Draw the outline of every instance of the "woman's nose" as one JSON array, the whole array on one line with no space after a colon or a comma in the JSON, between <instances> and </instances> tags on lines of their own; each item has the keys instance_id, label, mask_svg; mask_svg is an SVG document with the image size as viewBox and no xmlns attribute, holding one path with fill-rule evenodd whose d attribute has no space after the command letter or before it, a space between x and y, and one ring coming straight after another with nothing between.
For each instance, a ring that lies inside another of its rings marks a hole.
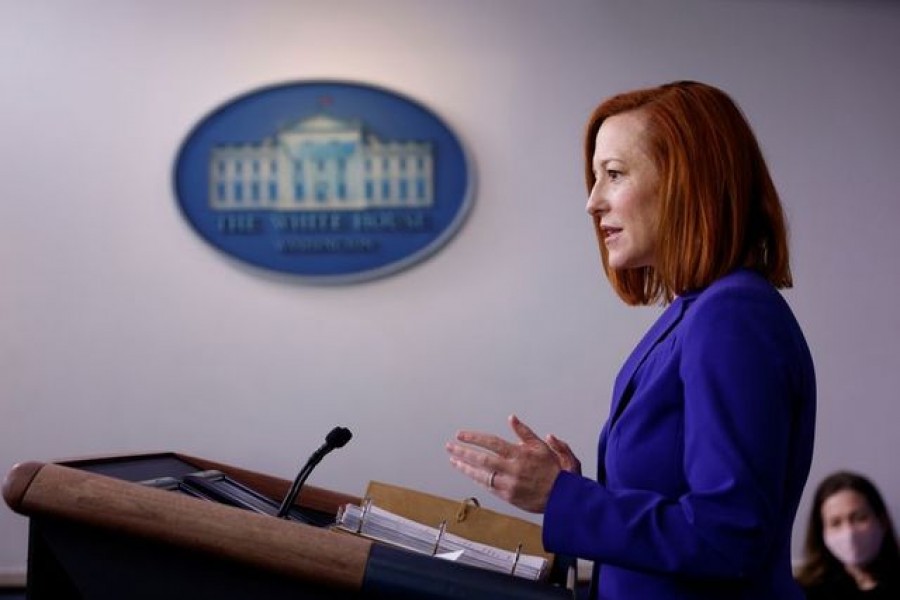
<instances>
[{"instance_id":1,"label":"woman's nose","mask_svg":"<svg viewBox=\"0 0 900 600\"><path fill-rule=\"evenodd\" d=\"M595 184L592 189L588 197L585 209L587 213L593 215L605 212L606 208L606 204L601 193L599 184Z\"/></svg>"}]
</instances>

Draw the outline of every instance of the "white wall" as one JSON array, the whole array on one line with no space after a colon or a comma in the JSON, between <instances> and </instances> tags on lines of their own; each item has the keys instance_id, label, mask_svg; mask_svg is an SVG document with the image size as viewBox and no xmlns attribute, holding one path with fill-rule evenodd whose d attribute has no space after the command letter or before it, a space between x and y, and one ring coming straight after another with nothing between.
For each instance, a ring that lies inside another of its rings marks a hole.
<instances>
[{"instance_id":1,"label":"white wall","mask_svg":"<svg viewBox=\"0 0 900 600\"><path fill-rule=\"evenodd\" d=\"M583 210L580 139L585 116L600 99L616 91L683 78L701 79L728 89L749 115L767 155L792 224L796 288L786 293L807 333L819 371L820 415L812 482L835 468L854 468L872 475L900 516L900 474L897 470L900 371L893 338L900 329L896 179L900 152L899 4L869 0L565 0L402 0L319 2L311 0L37 0L0 2L0 470L22 461L121 452L180 450L290 478L334 424L350 426L355 440L320 466L310 483L356 493L376 478L455 497L485 493L448 468L442 444L461 426L504 430L504 417L514 410L539 430L567 438L593 472L597 430L607 414L611 384L621 360L659 310L625 308L600 274L592 230ZM306 78L344 79L384 86L415 98L443 117L467 144L478 173L477 203L464 228L440 253L414 268L381 280L342 287L310 287L241 267L202 242L180 216L170 183L175 152L191 127L212 108L258 86ZM25 568L26 520L0 508L0 573Z\"/></svg>"}]
</instances>

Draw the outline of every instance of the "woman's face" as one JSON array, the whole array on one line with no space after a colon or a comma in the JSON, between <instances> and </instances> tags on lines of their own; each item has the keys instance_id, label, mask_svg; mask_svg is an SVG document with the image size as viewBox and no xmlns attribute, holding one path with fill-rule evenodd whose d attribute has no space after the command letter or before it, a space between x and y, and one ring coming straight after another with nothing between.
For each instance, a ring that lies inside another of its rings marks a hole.
<instances>
[{"instance_id":1,"label":"woman's face","mask_svg":"<svg viewBox=\"0 0 900 600\"><path fill-rule=\"evenodd\" d=\"M629 269L655 265L659 215L658 170L648 151L646 137L646 116L642 113L633 111L611 116L604 120L596 136L592 167L596 181L590 193L586 209L598 222L601 239L607 250L607 264L614 269Z\"/></svg>"},{"instance_id":2,"label":"woman's face","mask_svg":"<svg viewBox=\"0 0 900 600\"><path fill-rule=\"evenodd\" d=\"M865 496L851 489L846 489L837 492L826 498L821 507L821 513L823 524L823 536L826 547L843 563L849 565L866 565L877 556L882 542L884 530L880 521L874 513Z\"/></svg>"}]
</instances>

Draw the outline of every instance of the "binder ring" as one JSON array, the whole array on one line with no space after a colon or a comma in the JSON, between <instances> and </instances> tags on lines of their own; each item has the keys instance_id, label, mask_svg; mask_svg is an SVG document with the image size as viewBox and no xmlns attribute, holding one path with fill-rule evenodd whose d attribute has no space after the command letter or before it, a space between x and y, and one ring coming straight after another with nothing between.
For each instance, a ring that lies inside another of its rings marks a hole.
<instances>
[{"instance_id":1,"label":"binder ring","mask_svg":"<svg viewBox=\"0 0 900 600\"><path fill-rule=\"evenodd\" d=\"M357 527L355 533L361 534L364 524L369 512L370 508L372 504L372 500L370 497L366 497L363 502L362 506L362 510L359 519Z\"/></svg>"},{"instance_id":2,"label":"binder ring","mask_svg":"<svg viewBox=\"0 0 900 600\"><path fill-rule=\"evenodd\" d=\"M435 556L439 549L440 544L446 530L447 524L446 520L442 520L439 527L435 541L434 545L431 552L431 556Z\"/></svg>"},{"instance_id":3,"label":"binder ring","mask_svg":"<svg viewBox=\"0 0 900 600\"><path fill-rule=\"evenodd\" d=\"M480 504L476 497L468 497L461 502L458 510L456 514L456 522L460 522L465 521L468 515L470 507L480 508Z\"/></svg>"},{"instance_id":4,"label":"binder ring","mask_svg":"<svg viewBox=\"0 0 900 600\"><path fill-rule=\"evenodd\" d=\"M515 575L515 571L521 555L522 545L520 542L517 546L514 559L510 572L511 575Z\"/></svg>"}]
</instances>

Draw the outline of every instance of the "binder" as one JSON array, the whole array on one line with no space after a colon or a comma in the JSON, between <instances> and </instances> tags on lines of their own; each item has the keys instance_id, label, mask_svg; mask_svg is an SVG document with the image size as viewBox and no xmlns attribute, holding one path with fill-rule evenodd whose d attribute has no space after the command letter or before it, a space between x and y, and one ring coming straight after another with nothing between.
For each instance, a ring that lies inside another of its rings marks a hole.
<instances>
[{"instance_id":1,"label":"binder","mask_svg":"<svg viewBox=\"0 0 900 600\"><path fill-rule=\"evenodd\" d=\"M454 500L424 492L378 481L371 481L366 489L364 506L346 517L356 525L349 528L351 532L362 533L362 525L370 506L434 529L435 541L431 554L437 552L440 539L447 534L513 554L511 571L518 575L515 567L520 555L545 560L546 564L539 576L542 580L551 571L554 555L543 548L540 525L523 519L481 507L477 499L472 497L461 500ZM389 533L380 541L396 542ZM338 522L344 515L339 513Z\"/></svg>"}]
</instances>

